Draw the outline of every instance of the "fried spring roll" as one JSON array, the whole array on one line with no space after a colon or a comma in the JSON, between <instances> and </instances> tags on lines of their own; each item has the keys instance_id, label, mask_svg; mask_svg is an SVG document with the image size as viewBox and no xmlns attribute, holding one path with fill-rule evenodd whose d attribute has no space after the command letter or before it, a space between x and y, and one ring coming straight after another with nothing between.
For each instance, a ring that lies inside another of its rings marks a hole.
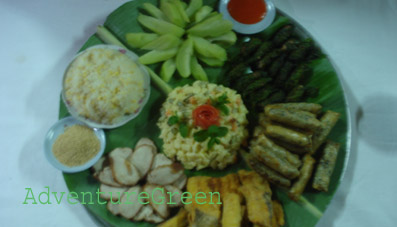
<instances>
[{"instance_id":1,"label":"fried spring roll","mask_svg":"<svg viewBox=\"0 0 397 227\"><path fill-rule=\"evenodd\" d=\"M258 145L256 146L251 146L251 149L254 155L269 167L278 172L284 176L289 179L293 179L299 176L299 170L294 166L284 159L278 156L277 155L273 150Z\"/></svg>"},{"instance_id":2,"label":"fried spring roll","mask_svg":"<svg viewBox=\"0 0 397 227\"><path fill-rule=\"evenodd\" d=\"M290 110L295 110L306 111L314 114L318 114L321 111L322 107L320 104L312 103L281 103L277 104L272 104L267 106L270 108L284 108Z\"/></svg>"},{"instance_id":3,"label":"fried spring roll","mask_svg":"<svg viewBox=\"0 0 397 227\"><path fill-rule=\"evenodd\" d=\"M292 186L288 194L288 195L292 200L297 201L299 200L300 196L303 192L312 174L315 162L315 159L310 156L311 155L306 154L303 158L303 164L300 170L300 175L298 179Z\"/></svg>"},{"instance_id":4,"label":"fried spring roll","mask_svg":"<svg viewBox=\"0 0 397 227\"><path fill-rule=\"evenodd\" d=\"M316 171L315 171L313 183L312 187L317 190L327 192L332 174L334 169L337 157L338 152L341 144L330 141L328 141L325 146L322 156L319 161Z\"/></svg>"},{"instance_id":5,"label":"fried spring roll","mask_svg":"<svg viewBox=\"0 0 397 227\"><path fill-rule=\"evenodd\" d=\"M285 222L284 217L284 213L283 208L280 202L276 200L273 200L272 202L274 214L277 222L278 226L284 226Z\"/></svg>"},{"instance_id":6,"label":"fried spring roll","mask_svg":"<svg viewBox=\"0 0 397 227\"><path fill-rule=\"evenodd\" d=\"M315 132L312 139L313 147L313 153L317 151L317 150L325 141L327 137L338 120L340 116L340 114L336 112L332 111L326 111L320 120L321 122L321 128Z\"/></svg>"},{"instance_id":7,"label":"fried spring roll","mask_svg":"<svg viewBox=\"0 0 397 227\"><path fill-rule=\"evenodd\" d=\"M264 177L271 182L281 187L286 187L286 188L290 187L291 183L291 181L275 171L265 165L257 160L257 159L251 157L247 159L247 162L249 166L259 174Z\"/></svg>"},{"instance_id":8,"label":"fried spring roll","mask_svg":"<svg viewBox=\"0 0 397 227\"><path fill-rule=\"evenodd\" d=\"M242 198L241 198L240 194L234 193L227 193L223 195L222 196L223 209L222 214L222 226L239 227L241 226L241 222L242 220L243 214L241 206L241 202Z\"/></svg>"},{"instance_id":9,"label":"fried spring roll","mask_svg":"<svg viewBox=\"0 0 397 227\"><path fill-rule=\"evenodd\" d=\"M302 155L302 154L311 153L312 151L312 147L304 147L288 144L290 143L286 143L283 141L281 141L277 139L273 139L273 142L281 147L285 148L286 150L291 152L295 154Z\"/></svg>"},{"instance_id":10,"label":"fried spring roll","mask_svg":"<svg viewBox=\"0 0 397 227\"><path fill-rule=\"evenodd\" d=\"M292 153L282 147L279 146L271 140L264 135L260 135L257 139L257 144L264 147L268 148L274 151L279 157L284 159L286 160L292 165L298 168L299 167L301 166L301 161L298 155Z\"/></svg>"},{"instance_id":11,"label":"fried spring roll","mask_svg":"<svg viewBox=\"0 0 397 227\"><path fill-rule=\"evenodd\" d=\"M309 112L290 110L282 108L269 108L268 105L265 109L265 116L269 118L270 120L278 122L288 126L299 128L310 131L314 131L318 130L321 126L321 125L320 121L311 115L306 113L308 113Z\"/></svg>"},{"instance_id":12,"label":"fried spring roll","mask_svg":"<svg viewBox=\"0 0 397 227\"><path fill-rule=\"evenodd\" d=\"M270 124L267 124L265 131L265 134L269 136L285 142L288 143L299 146L305 147L305 146L309 147L313 144L312 143L311 135L305 134L282 126Z\"/></svg>"}]
</instances>

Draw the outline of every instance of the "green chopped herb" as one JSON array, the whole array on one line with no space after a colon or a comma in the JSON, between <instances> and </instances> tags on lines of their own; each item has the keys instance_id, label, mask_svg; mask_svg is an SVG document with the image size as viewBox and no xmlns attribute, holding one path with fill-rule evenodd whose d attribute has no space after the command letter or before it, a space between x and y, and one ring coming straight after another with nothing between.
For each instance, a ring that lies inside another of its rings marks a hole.
<instances>
[{"instance_id":1,"label":"green chopped herb","mask_svg":"<svg viewBox=\"0 0 397 227\"><path fill-rule=\"evenodd\" d=\"M220 142L219 137L223 137L227 135L228 131L228 128L224 127L220 127L215 125L211 125L207 130L201 130L193 134L195 140L198 142L202 142L209 138L210 138L207 145L208 149L211 149L215 144L219 144Z\"/></svg>"},{"instance_id":2,"label":"green chopped herb","mask_svg":"<svg viewBox=\"0 0 397 227\"><path fill-rule=\"evenodd\" d=\"M227 115L229 114L229 110L227 106L225 104L231 103L230 102L225 92L223 95L219 96L216 100L211 98L211 104L216 108L222 112L223 114Z\"/></svg>"},{"instance_id":3,"label":"green chopped herb","mask_svg":"<svg viewBox=\"0 0 397 227\"><path fill-rule=\"evenodd\" d=\"M189 129L186 123L180 123L179 126L179 131L182 137L186 138L188 135Z\"/></svg>"},{"instance_id":4,"label":"green chopped herb","mask_svg":"<svg viewBox=\"0 0 397 227\"><path fill-rule=\"evenodd\" d=\"M175 116L171 116L168 120L168 122L167 122L169 126L171 126L178 123L179 121L179 117L174 115Z\"/></svg>"}]
</instances>

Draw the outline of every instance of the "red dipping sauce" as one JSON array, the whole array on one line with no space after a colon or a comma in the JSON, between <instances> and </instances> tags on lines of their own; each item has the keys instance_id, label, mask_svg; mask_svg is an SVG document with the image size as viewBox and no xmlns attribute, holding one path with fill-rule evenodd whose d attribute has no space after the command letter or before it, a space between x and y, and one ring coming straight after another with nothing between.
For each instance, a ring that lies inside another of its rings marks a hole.
<instances>
[{"instance_id":1,"label":"red dipping sauce","mask_svg":"<svg viewBox=\"0 0 397 227\"><path fill-rule=\"evenodd\" d=\"M266 4L264 0L230 0L227 6L230 15L237 21L244 24L254 24L261 21L266 15L267 11Z\"/></svg>"}]
</instances>

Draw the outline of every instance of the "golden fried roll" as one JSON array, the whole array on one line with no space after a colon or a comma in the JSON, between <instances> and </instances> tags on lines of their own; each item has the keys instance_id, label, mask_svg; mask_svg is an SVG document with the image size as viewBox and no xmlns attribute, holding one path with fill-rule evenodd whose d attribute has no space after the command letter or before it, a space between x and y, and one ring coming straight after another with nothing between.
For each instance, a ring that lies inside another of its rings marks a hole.
<instances>
[{"instance_id":1,"label":"golden fried roll","mask_svg":"<svg viewBox=\"0 0 397 227\"><path fill-rule=\"evenodd\" d=\"M296 182L294 183L289 191L288 195L292 200L297 201L299 200L300 196L303 192L312 174L315 162L315 159L310 156L311 155L306 154L303 158L303 164L300 170L300 175Z\"/></svg>"},{"instance_id":2,"label":"golden fried roll","mask_svg":"<svg viewBox=\"0 0 397 227\"><path fill-rule=\"evenodd\" d=\"M238 173L242 186L240 187L240 191L243 195L245 199L247 207L248 218L251 223L266 227L272 227L271 223L273 212L272 203L271 199L272 193L269 183L257 173L253 171L240 170Z\"/></svg>"},{"instance_id":3,"label":"golden fried roll","mask_svg":"<svg viewBox=\"0 0 397 227\"><path fill-rule=\"evenodd\" d=\"M289 179L293 179L299 176L299 172L298 168L289 163L286 159L280 157L272 150L268 148L261 146L256 145L258 146L251 146L251 150L253 153L255 157L256 157L262 162L269 167L278 172L284 176Z\"/></svg>"},{"instance_id":4,"label":"golden fried roll","mask_svg":"<svg viewBox=\"0 0 397 227\"><path fill-rule=\"evenodd\" d=\"M282 126L271 124L267 124L265 131L266 135L291 144L304 147L308 147L312 146L312 142L311 135L305 134Z\"/></svg>"},{"instance_id":5,"label":"golden fried roll","mask_svg":"<svg viewBox=\"0 0 397 227\"><path fill-rule=\"evenodd\" d=\"M301 161L298 155L292 153L280 146L279 146L271 140L264 135L259 135L256 141L258 145L268 148L274 151L279 157L284 159L286 160L292 165L298 168L299 167L301 166Z\"/></svg>"},{"instance_id":6,"label":"golden fried roll","mask_svg":"<svg viewBox=\"0 0 397 227\"><path fill-rule=\"evenodd\" d=\"M278 103L280 104L275 104L267 105L268 108L282 108L290 110L295 110L306 111L314 114L318 114L321 111L322 107L320 104L312 103Z\"/></svg>"},{"instance_id":7,"label":"golden fried roll","mask_svg":"<svg viewBox=\"0 0 397 227\"><path fill-rule=\"evenodd\" d=\"M340 144L328 140L324 148L323 153L320 159L316 170L314 176L312 187L317 190L327 192L332 174L333 173L337 157L340 146Z\"/></svg>"},{"instance_id":8,"label":"golden fried roll","mask_svg":"<svg viewBox=\"0 0 397 227\"><path fill-rule=\"evenodd\" d=\"M177 214L173 217L164 222L157 226L160 227L184 227L188 226L187 215L188 214L187 211L183 208L181 208Z\"/></svg>"},{"instance_id":9,"label":"golden fried roll","mask_svg":"<svg viewBox=\"0 0 397 227\"><path fill-rule=\"evenodd\" d=\"M290 180L281 175L265 165L261 162L252 154L241 150L240 153L241 155L249 166L252 169L260 175L269 181L281 187L289 187L291 183Z\"/></svg>"},{"instance_id":10,"label":"golden fried roll","mask_svg":"<svg viewBox=\"0 0 397 227\"><path fill-rule=\"evenodd\" d=\"M285 149L291 153L301 155L312 152L312 146L308 147L303 147L295 145L292 145L283 141L278 140L273 138L272 141L276 144Z\"/></svg>"},{"instance_id":11,"label":"golden fried roll","mask_svg":"<svg viewBox=\"0 0 397 227\"><path fill-rule=\"evenodd\" d=\"M240 227L243 216L242 208L241 205L241 201L242 199L240 194L234 193L225 193L227 194L222 194L222 201L223 205L222 216L222 226L235 227Z\"/></svg>"},{"instance_id":12,"label":"golden fried roll","mask_svg":"<svg viewBox=\"0 0 397 227\"><path fill-rule=\"evenodd\" d=\"M313 148L313 153L317 151L317 150L325 141L327 137L338 120L340 116L340 114L336 112L332 111L326 111L320 120L321 122L321 128L315 132L312 138Z\"/></svg>"},{"instance_id":13,"label":"golden fried roll","mask_svg":"<svg viewBox=\"0 0 397 227\"><path fill-rule=\"evenodd\" d=\"M264 177L271 182L281 187L286 187L286 188L290 187L291 183L291 181L283 176L272 169L268 167L254 158L248 158L246 161L251 168L259 174Z\"/></svg>"},{"instance_id":14,"label":"golden fried roll","mask_svg":"<svg viewBox=\"0 0 397 227\"><path fill-rule=\"evenodd\" d=\"M277 221L278 226L284 226L285 223L284 214L283 208L280 202L276 200L273 200L272 202L274 214Z\"/></svg>"},{"instance_id":15,"label":"golden fried roll","mask_svg":"<svg viewBox=\"0 0 397 227\"><path fill-rule=\"evenodd\" d=\"M321 124L319 120L312 116L307 114L307 112L291 110L286 109L282 108L273 108L265 107L265 116L269 118L270 120L278 122L285 125L294 127L311 131L315 131L321 127Z\"/></svg>"}]
</instances>

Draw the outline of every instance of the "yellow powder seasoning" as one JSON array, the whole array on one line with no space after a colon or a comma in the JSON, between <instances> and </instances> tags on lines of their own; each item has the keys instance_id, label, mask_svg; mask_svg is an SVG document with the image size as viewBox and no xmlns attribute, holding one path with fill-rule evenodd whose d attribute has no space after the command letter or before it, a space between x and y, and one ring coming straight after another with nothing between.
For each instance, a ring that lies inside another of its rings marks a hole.
<instances>
[{"instance_id":1,"label":"yellow powder seasoning","mask_svg":"<svg viewBox=\"0 0 397 227\"><path fill-rule=\"evenodd\" d=\"M74 125L66 128L63 134L60 135L53 144L52 151L57 160L63 164L70 167L75 166L79 166L84 164L95 156L99 152L100 148L100 142L94 133L92 129L82 125Z\"/></svg>"}]
</instances>

